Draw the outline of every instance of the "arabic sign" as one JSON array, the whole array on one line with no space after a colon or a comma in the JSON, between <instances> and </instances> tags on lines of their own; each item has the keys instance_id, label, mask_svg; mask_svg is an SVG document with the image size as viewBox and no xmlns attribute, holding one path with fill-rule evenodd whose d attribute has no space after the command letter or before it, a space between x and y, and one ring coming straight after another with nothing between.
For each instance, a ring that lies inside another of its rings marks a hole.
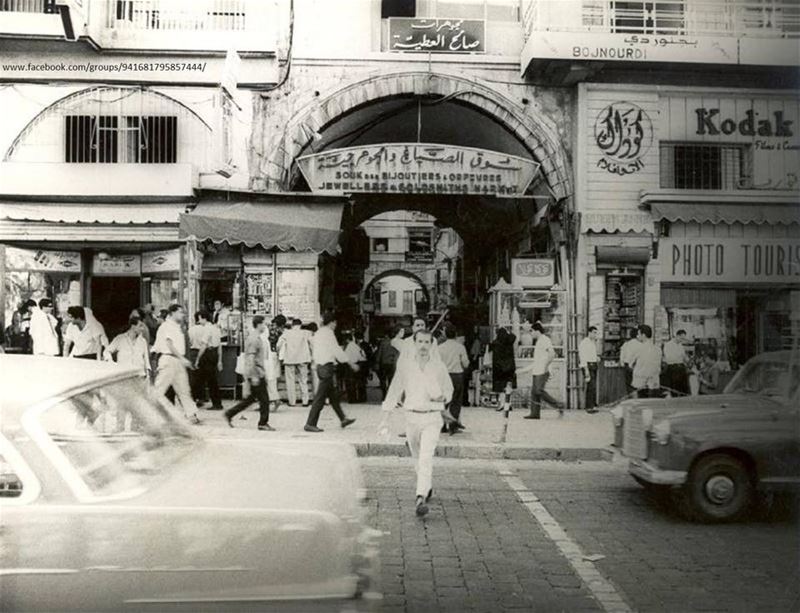
<instances>
[{"instance_id":1,"label":"arabic sign","mask_svg":"<svg viewBox=\"0 0 800 613\"><path fill-rule=\"evenodd\" d=\"M77 273L81 271L81 259L80 252L64 251L53 251L20 249L13 247L5 247L6 267L11 270L29 271L72 272Z\"/></svg>"},{"instance_id":2,"label":"arabic sign","mask_svg":"<svg viewBox=\"0 0 800 613\"><path fill-rule=\"evenodd\" d=\"M518 288L549 288L553 286L555 282L555 265L554 260L550 259L513 258L511 268L511 285Z\"/></svg>"},{"instance_id":3,"label":"arabic sign","mask_svg":"<svg viewBox=\"0 0 800 613\"><path fill-rule=\"evenodd\" d=\"M464 53L481 53L485 51L485 22L481 20L445 19L394 18L389 18L389 50L407 52Z\"/></svg>"},{"instance_id":4,"label":"arabic sign","mask_svg":"<svg viewBox=\"0 0 800 613\"><path fill-rule=\"evenodd\" d=\"M574 32L541 32L529 38L522 53L523 67L535 59L557 59L640 62L701 62L719 64L734 64L738 62L739 52L736 37L703 37L587 32L581 32L578 38Z\"/></svg>"},{"instance_id":5,"label":"arabic sign","mask_svg":"<svg viewBox=\"0 0 800 613\"><path fill-rule=\"evenodd\" d=\"M146 274L161 272L171 272L178 271L180 267L180 249L176 249L147 252L142 254L142 260L141 264L142 272Z\"/></svg>"},{"instance_id":6,"label":"arabic sign","mask_svg":"<svg viewBox=\"0 0 800 613\"><path fill-rule=\"evenodd\" d=\"M539 164L529 159L497 152L458 146L411 143L389 143L337 149L298 158L299 167L314 193L411 193L434 194L476 194L504 197L520 196L524 193L537 173Z\"/></svg>"},{"instance_id":7,"label":"arabic sign","mask_svg":"<svg viewBox=\"0 0 800 613\"><path fill-rule=\"evenodd\" d=\"M92 268L92 273L96 275L135 276L139 276L141 269L141 257L137 254L132 255L104 254L102 258L100 254L95 253L93 257Z\"/></svg>"},{"instance_id":8,"label":"arabic sign","mask_svg":"<svg viewBox=\"0 0 800 613\"><path fill-rule=\"evenodd\" d=\"M699 238L662 238L659 242L659 257L662 282L730 282L751 284L800 282L800 239L795 238L773 239L760 238L748 239L739 238L733 239Z\"/></svg>"},{"instance_id":9,"label":"arabic sign","mask_svg":"<svg viewBox=\"0 0 800 613\"><path fill-rule=\"evenodd\" d=\"M597 116L594 129L595 141L603 156L598 161L597 166L613 174L624 175L635 173L644 168L642 159L653 143L653 129L652 122L646 112L634 103L620 101L607 106Z\"/></svg>"}]
</instances>

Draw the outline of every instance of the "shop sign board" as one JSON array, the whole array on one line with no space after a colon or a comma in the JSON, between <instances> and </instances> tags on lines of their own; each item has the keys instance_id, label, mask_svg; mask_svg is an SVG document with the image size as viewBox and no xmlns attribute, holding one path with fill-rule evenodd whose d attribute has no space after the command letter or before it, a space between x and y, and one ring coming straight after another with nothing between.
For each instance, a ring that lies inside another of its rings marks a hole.
<instances>
[{"instance_id":1,"label":"shop sign board","mask_svg":"<svg viewBox=\"0 0 800 613\"><path fill-rule=\"evenodd\" d=\"M155 251L143 253L141 263L142 273L149 274L161 272L171 272L178 271L180 267L180 251L177 247L176 249Z\"/></svg>"},{"instance_id":2,"label":"shop sign board","mask_svg":"<svg viewBox=\"0 0 800 613\"><path fill-rule=\"evenodd\" d=\"M436 19L414 18L389 18L389 51L402 52L463 53L485 53L485 20L450 19L440 18Z\"/></svg>"},{"instance_id":3,"label":"shop sign board","mask_svg":"<svg viewBox=\"0 0 800 613\"><path fill-rule=\"evenodd\" d=\"M511 283L514 288L549 288L553 286L555 282L555 263L553 259L512 258L511 263Z\"/></svg>"},{"instance_id":4,"label":"shop sign board","mask_svg":"<svg viewBox=\"0 0 800 613\"><path fill-rule=\"evenodd\" d=\"M99 275L126 276L139 276L141 273L141 257L137 254L128 254L124 255L116 254L103 254L95 253L93 257L92 268L92 274Z\"/></svg>"},{"instance_id":5,"label":"shop sign board","mask_svg":"<svg viewBox=\"0 0 800 613\"><path fill-rule=\"evenodd\" d=\"M659 258L662 282L697 282L761 284L770 283L800 283L800 238L769 239L765 238L699 238L662 238L659 242Z\"/></svg>"},{"instance_id":6,"label":"shop sign board","mask_svg":"<svg viewBox=\"0 0 800 613\"><path fill-rule=\"evenodd\" d=\"M417 143L386 143L337 149L300 157L298 161L301 171L313 192L325 194L360 193L472 194L503 197L517 197L523 194L537 174L540 165L532 160L495 151L459 146Z\"/></svg>"},{"instance_id":7,"label":"shop sign board","mask_svg":"<svg viewBox=\"0 0 800 613\"><path fill-rule=\"evenodd\" d=\"M597 162L597 167L613 174L623 176L639 172L644 168L643 159L652 145L654 138L653 123L646 111L636 104L628 101L618 101L604 107L595 118L594 134L595 142L602 155Z\"/></svg>"},{"instance_id":8,"label":"shop sign board","mask_svg":"<svg viewBox=\"0 0 800 613\"><path fill-rule=\"evenodd\" d=\"M416 263L429 264L434 261L434 255L432 251L414 252L407 251L405 254L405 263Z\"/></svg>"},{"instance_id":9,"label":"shop sign board","mask_svg":"<svg viewBox=\"0 0 800 613\"><path fill-rule=\"evenodd\" d=\"M317 320L317 302L318 296L316 278L316 270L311 268L299 269L287 269L278 269L277 297L278 301L278 311L288 317L295 317L306 323Z\"/></svg>"},{"instance_id":10,"label":"shop sign board","mask_svg":"<svg viewBox=\"0 0 800 613\"><path fill-rule=\"evenodd\" d=\"M12 247L5 247L6 267L10 270L56 272L66 272L79 273L81 269L81 257L80 252L74 251L23 249Z\"/></svg>"}]
</instances>

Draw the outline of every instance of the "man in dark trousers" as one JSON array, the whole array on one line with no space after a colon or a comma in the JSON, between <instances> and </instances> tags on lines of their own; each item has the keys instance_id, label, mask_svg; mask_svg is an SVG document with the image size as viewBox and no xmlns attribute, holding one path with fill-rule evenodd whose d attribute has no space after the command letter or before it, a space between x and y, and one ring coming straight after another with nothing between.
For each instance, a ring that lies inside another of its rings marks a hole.
<instances>
[{"instance_id":1,"label":"man in dark trousers","mask_svg":"<svg viewBox=\"0 0 800 613\"><path fill-rule=\"evenodd\" d=\"M327 398L339 418L342 429L357 421L353 418L347 418L341 407L335 374L337 363L348 364L354 371L358 372L358 365L349 363L346 354L337 341L335 333L337 323L334 313L328 312L323 315L321 326L312 339L312 356L317 370L319 381L304 430L317 433L324 431L316 425Z\"/></svg>"},{"instance_id":2,"label":"man in dark trousers","mask_svg":"<svg viewBox=\"0 0 800 613\"><path fill-rule=\"evenodd\" d=\"M245 342L246 366L245 375L250 384L250 395L223 413L229 426L233 427L232 418L255 402L259 402L260 417L258 424L258 430L273 431L274 429L269 423L269 407L270 401L267 389L266 366L264 362L265 353L261 336L265 329L265 317L256 314L252 319L253 330Z\"/></svg>"}]
</instances>

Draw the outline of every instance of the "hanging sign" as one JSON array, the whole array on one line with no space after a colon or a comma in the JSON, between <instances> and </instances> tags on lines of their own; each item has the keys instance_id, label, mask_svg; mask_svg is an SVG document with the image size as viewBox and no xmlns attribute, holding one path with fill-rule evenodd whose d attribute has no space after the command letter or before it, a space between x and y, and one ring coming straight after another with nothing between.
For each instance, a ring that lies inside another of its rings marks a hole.
<instances>
[{"instance_id":1,"label":"hanging sign","mask_svg":"<svg viewBox=\"0 0 800 613\"><path fill-rule=\"evenodd\" d=\"M411 143L389 143L343 148L300 157L298 161L300 169L313 192L330 194L353 193L473 194L503 197L522 196L535 177L540 165L533 160L494 151L459 146Z\"/></svg>"},{"instance_id":2,"label":"hanging sign","mask_svg":"<svg viewBox=\"0 0 800 613\"><path fill-rule=\"evenodd\" d=\"M180 267L180 251L177 247L176 249L147 252L143 253L141 263L142 273L148 274L162 272L171 272L178 271Z\"/></svg>"},{"instance_id":3,"label":"hanging sign","mask_svg":"<svg viewBox=\"0 0 800 613\"><path fill-rule=\"evenodd\" d=\"M659 243L659 258L662 282L728 282L754 284L773 283L797 283L800 279L800 239L792 238L775 239L759 238L748 239L740 238L660 238Z\"/></svg>"},{"instance_id":4,"label":"hanging sign","mask_svg":"<svg viewBox=\"0 0 800 613\"><path fill-rule=\"evenodd\" d=\"M485 51L485 20L445 19L398 18L389 18L389 51L404 52L463 53L481 53Z\"/></svg>"},{"instance_id":5,"label":"hanging sign","mask_svg":"<svg viewBox=\"0 0 800 613\"><path fill-rule=\"evenodd\" d=\"M9 270L32 271L65 272L73 272L77 273L81 271L81 261L80 252L66 251L37 250L21 249L12 247L5 247L6 266Z\"/></svg>"},{"instance_id":6,"label":"hanging sign","mask_svg":"<svg viewBox=\"0 0 800 613\"><path fill-rule=\"evenodd\" d=\"M141 273L141 257L137 254L128 255L110 254L102 254L95 253L93 257L92 270L92 274L99 275L130 276L139 276Z\"/></svg>"},{"instance_id":7,"label":"hanging sign","mask_svg":"<svg viewBox=\"0 0 800 613\"><path fill-rule=\"evenodd\" d=\"M517 288L549 288L553 286L555 282L555 265L554 260L550 259L513 258L511 268L511 285Z\"/></svg>"}]
</instances>

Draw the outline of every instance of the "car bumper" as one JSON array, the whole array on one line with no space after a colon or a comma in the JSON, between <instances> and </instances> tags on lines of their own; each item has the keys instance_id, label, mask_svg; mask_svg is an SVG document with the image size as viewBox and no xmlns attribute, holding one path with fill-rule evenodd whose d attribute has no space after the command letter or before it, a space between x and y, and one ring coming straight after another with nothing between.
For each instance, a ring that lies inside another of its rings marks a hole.
<instances>
[{"instance_id":1,"label":"car bumper","mask_svg":"<svg viewBox=\"0 0 800 613\"><path fill-rule=\"evenodd\" d=\"M639 460L631 460L629 464L629 473L649 483L656 485L672 485L677 486L682 485L686 482L687 476L687 471L677 471L661 469L645 461Z\"/></svg>"}]
</instances>

